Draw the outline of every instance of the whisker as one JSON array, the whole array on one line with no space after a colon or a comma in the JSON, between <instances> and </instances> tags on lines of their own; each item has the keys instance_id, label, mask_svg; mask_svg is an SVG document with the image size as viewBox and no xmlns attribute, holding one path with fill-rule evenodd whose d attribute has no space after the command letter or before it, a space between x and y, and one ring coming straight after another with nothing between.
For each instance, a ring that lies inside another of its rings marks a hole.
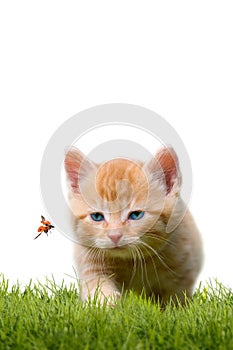
<instances>
[{"instance_id":1,"label":"whisker","mask_svg":"<svg viewBox=\"0 0 233 350\"><path fill-rule=\"evenodd\" d=\"M158 241L163 242L171 246L176 247L176 244L170 240L164 237L158 236L154 233L147 233L149 232L145 233L142 237L143 238L151 238Z\"/></svg>"},{"instance_id":2,"label":"whisker","mask_svg":"<svg viewBox=\"0 0 233 350\"><path fill-rule=\"evenodd\" d=\"M166 264L162 258L158 253L158 252L151 247L151 246L146 243L142 241L140 241L141 244L147 247L153 252L154 252L155 256L158 258L165 268L169 270L173 275L177 276L177 274Z\"/></svg>"},{"instance_id":3,"label":"whisker","mask_svg":"<svg viewBox=\"0 0 233 350\"><path fill-rule=\"evenodd\" d=\"M144 277L143 264L141 252L138 248L139 247L135 245L135 249L140 262L141 271L142 277L142 284L144 288L145 291L146 289L145 283L144 281Z\"/></svg>"},{"instance_id":4,"label":"whisker","mask_svg":"<svg viewBox=\"0 0 233 350\"><path fill-rule=\"evenodd\" d=\"M144 263L145 275L146 281L151 291L152 293L153 291L148 277L147 268L146 260L142 251L138 245L137 248L138 249L140 253Z\"/></svg>"},{"instance_id":5,"label":"whisker","mask_svg":"<svg viewBox=\"0 0 233 350\"><path fill-rule=\"evenodd\" d=\"M81 254L84 256L81 256L82 260L89 261L89 264L86 263L84 264L85 268L83 272L83 274L85 270L86 271L90 272L91 276L87 279L92 279L92 274L94 273L94 269L92 268L96 265L93 264L93 260L97 259L96 258L96 249L95 247L84 250Z\"/></svg>"},{"instance_id":6,"label":"whisker","mask_svg":"<svg viewBox=\"0 0 233 350\"><path fill-rule=\"evenodd\" d=\"M102 275L106 274L104 270L105 269L105 265L104 258L105 251L101 249L99 249L100 263L101 273Z\"/></svg>"},{"instance_id":7,"label":"whisker","mask_svg":"<svg viewBox=\"0 0 233 350\"><path fill-rule=\"evenodd\" d=\"M92 239L85 238L84 240L83 238L79 240L78 239L77 243L86 247L95 247L95 245Z\"/></svg>"},{"instance_id":8,"label":"whisker","mask_svg":"<svg viewBox=\"0 0 233 350\"><path fill-rule=\"evenodd\" d=\"M129 286L131 286L136 274L137 266L137 260L133 250L135 248L135 244L133 242L130 246L130 252L132 253L133 261L133 269L131 278L129 282Z\"/></svg>"},{"instance_id":9,"label":"whisker","mask_svg":"<svg viewBox=\"0 0 233 350\"><path fill-rule=\"evenodd\" d=\"M147 247L144 246L144 250L145 248L147 252L151 259L155 273L158 284L160 289L161 289L161 286L159 277L156 266L155 262L152 255L151 254Z\"/></svg>"}]
</instances>

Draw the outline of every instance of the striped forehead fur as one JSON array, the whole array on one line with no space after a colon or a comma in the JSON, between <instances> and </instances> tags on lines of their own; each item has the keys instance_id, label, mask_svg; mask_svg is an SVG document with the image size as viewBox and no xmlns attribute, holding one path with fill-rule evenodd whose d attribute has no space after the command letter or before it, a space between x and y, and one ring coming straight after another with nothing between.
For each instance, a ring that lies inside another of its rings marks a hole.
<instances>
[{"instance_id":1,"label":"striped forehead fur","mask_svg":"<svg viewBox=\"0 0 233 350\"><path fill-rule=\"evenodd\" d=\"M123 191L130 190L134 193L144 192L144 196L148 191L148 183L147 178L144 172L140 163L133 162L132 160L124 159L119 158L108 161L101 165L97 171L96 178L96 188L98 193L102 199L109 201L115 201L119 194L119 191Z\"/></svg>"}]
</instances>

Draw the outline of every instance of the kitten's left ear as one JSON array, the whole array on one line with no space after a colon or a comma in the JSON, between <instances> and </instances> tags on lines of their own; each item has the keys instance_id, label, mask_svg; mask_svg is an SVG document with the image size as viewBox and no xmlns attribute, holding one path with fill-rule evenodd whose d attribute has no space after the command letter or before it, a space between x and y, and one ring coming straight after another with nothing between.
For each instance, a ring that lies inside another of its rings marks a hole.
<instances>
[{"instance_id":1,"label":"kitten's left ear","mask_svg":"<svg viewBox=\"0 0 233 350\"><path fill-rule=\"evenodd\" d=\"M163 177L165 182L166 189L166 193L169 194L175 186L177 192L179 191L181 184L181 176L178 159L177 155L172 147L165 147L158 151L158 152L155 156L149 163L145 165L148 171L157 179Z\"/></svg>"},{"instance_id":2,"label":"kitten's left ear","mask_svg":"<svg viewBox=\"0 0 233 350\"><path fill-rule=\"evenodd\" d=\"M79 150L75 147L73 146L67 150L64 162L67 178L71 186L72 191L75 193L75 192L79 192L80 188L80 182L84 178L90 176L90 174L96 170L96 165L92 162Z\"/></svg>"}]
</instances>

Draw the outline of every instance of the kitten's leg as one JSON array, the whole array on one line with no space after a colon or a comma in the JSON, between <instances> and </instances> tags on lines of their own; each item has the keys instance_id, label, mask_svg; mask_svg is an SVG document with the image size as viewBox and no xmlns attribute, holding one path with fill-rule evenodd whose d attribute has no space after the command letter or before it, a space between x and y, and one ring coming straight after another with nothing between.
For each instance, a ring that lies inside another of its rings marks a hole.
<instances>
[{"instance_id":1,"label":"kitten's leg","mask_svg":"<svg viewBox=\"0 0 233 350\"><path fill-rule=\"evenodd\" d=\"M107 301L107 304L114 305L116 301L120 296L120 293L112 280L110 280L110 277L106 276L96 275L95 277L93 276L89 279L82 279L81 284L81 297L83 301L90 299L91 300L95 300L101 304L103 304Z\"/></svg>"},{"instance_id":2,"label":"kitten's leg","mask_svg":"<svg viewBox=\"0 0 233 350\"><path fill-rule=\"evenodd\" d=\"M192 297L193 293L193 288L194 282L191 283L187 285L188 284L185 284L180 286L174 285L174 288L166 291L167 290L163 290L163 293L160 294L159 297L160 300L162 305L165 305L171 301L176 305L181 304L181 305L185 305L186 301Z\"/></svg>"},{"instance_id":3,"label":"kitten's leg","mask_svg":"<svg viewBox=\"0 0 233 350\"><path fill-rule=\"evenodd\" d=\"M76 247L76 259L81 286L81 297L83 301L90 299L92 300L96 300L102 304L107 300L108 303L112 304L120 295L119 291L112 277L106 270L103 259L98 259L94 253L93 255L89 248L78 245Z\"/></svg>"}]
</instances>

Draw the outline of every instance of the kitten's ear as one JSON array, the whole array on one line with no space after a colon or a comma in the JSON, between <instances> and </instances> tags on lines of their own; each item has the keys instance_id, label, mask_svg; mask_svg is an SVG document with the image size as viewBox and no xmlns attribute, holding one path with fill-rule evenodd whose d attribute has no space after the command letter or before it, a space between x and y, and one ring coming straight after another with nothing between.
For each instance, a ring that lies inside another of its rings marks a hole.
<instances>
[{"instance_id":1,"label":"kitten's ear","mask_svg":"<svg viewBox=\"0 0 233 350\"><path fill-rule=\"evenodd\" d=\"M146 166L149 172L157 179L163 177L165 182L166 188L166 192L168 195L175 186L177 191L179 191L181 183L181 174L180 172L178 158L173 148L171 147L165 147L158 151L158 152L155 156Z\"/></svg>"},{"instance_id":2,"label":"kitten's ear","mask_svg":"<svg viewBox=\"0 0 233 350\"><path fill-rule=\"evenodd\" d=\"M79 182L83 177L88 176L89 172L94 171L92 170L96 169L95 164L93 163L79 150L76 147L72 146L66 153L65 159L64 163L67 176L68 179L70 183L72 191L75 192L79 192Z\"/></svg>"},{"instance_id":3,"label":"kitten's ear","mask_svg":"<svg viewBox=\"0 0 233 350\"><path fill-rule=\"evenodd\" d=\"M176 153L172 147L168 147L168 148L164 147L156 154L156 158L164 174L165 179L166 183L167 193L171 193L170 192L174 186L175 185L179 186L180 188L181 182L181 175L180 171L178 158Z\"/></svg>"}]
</instances>

